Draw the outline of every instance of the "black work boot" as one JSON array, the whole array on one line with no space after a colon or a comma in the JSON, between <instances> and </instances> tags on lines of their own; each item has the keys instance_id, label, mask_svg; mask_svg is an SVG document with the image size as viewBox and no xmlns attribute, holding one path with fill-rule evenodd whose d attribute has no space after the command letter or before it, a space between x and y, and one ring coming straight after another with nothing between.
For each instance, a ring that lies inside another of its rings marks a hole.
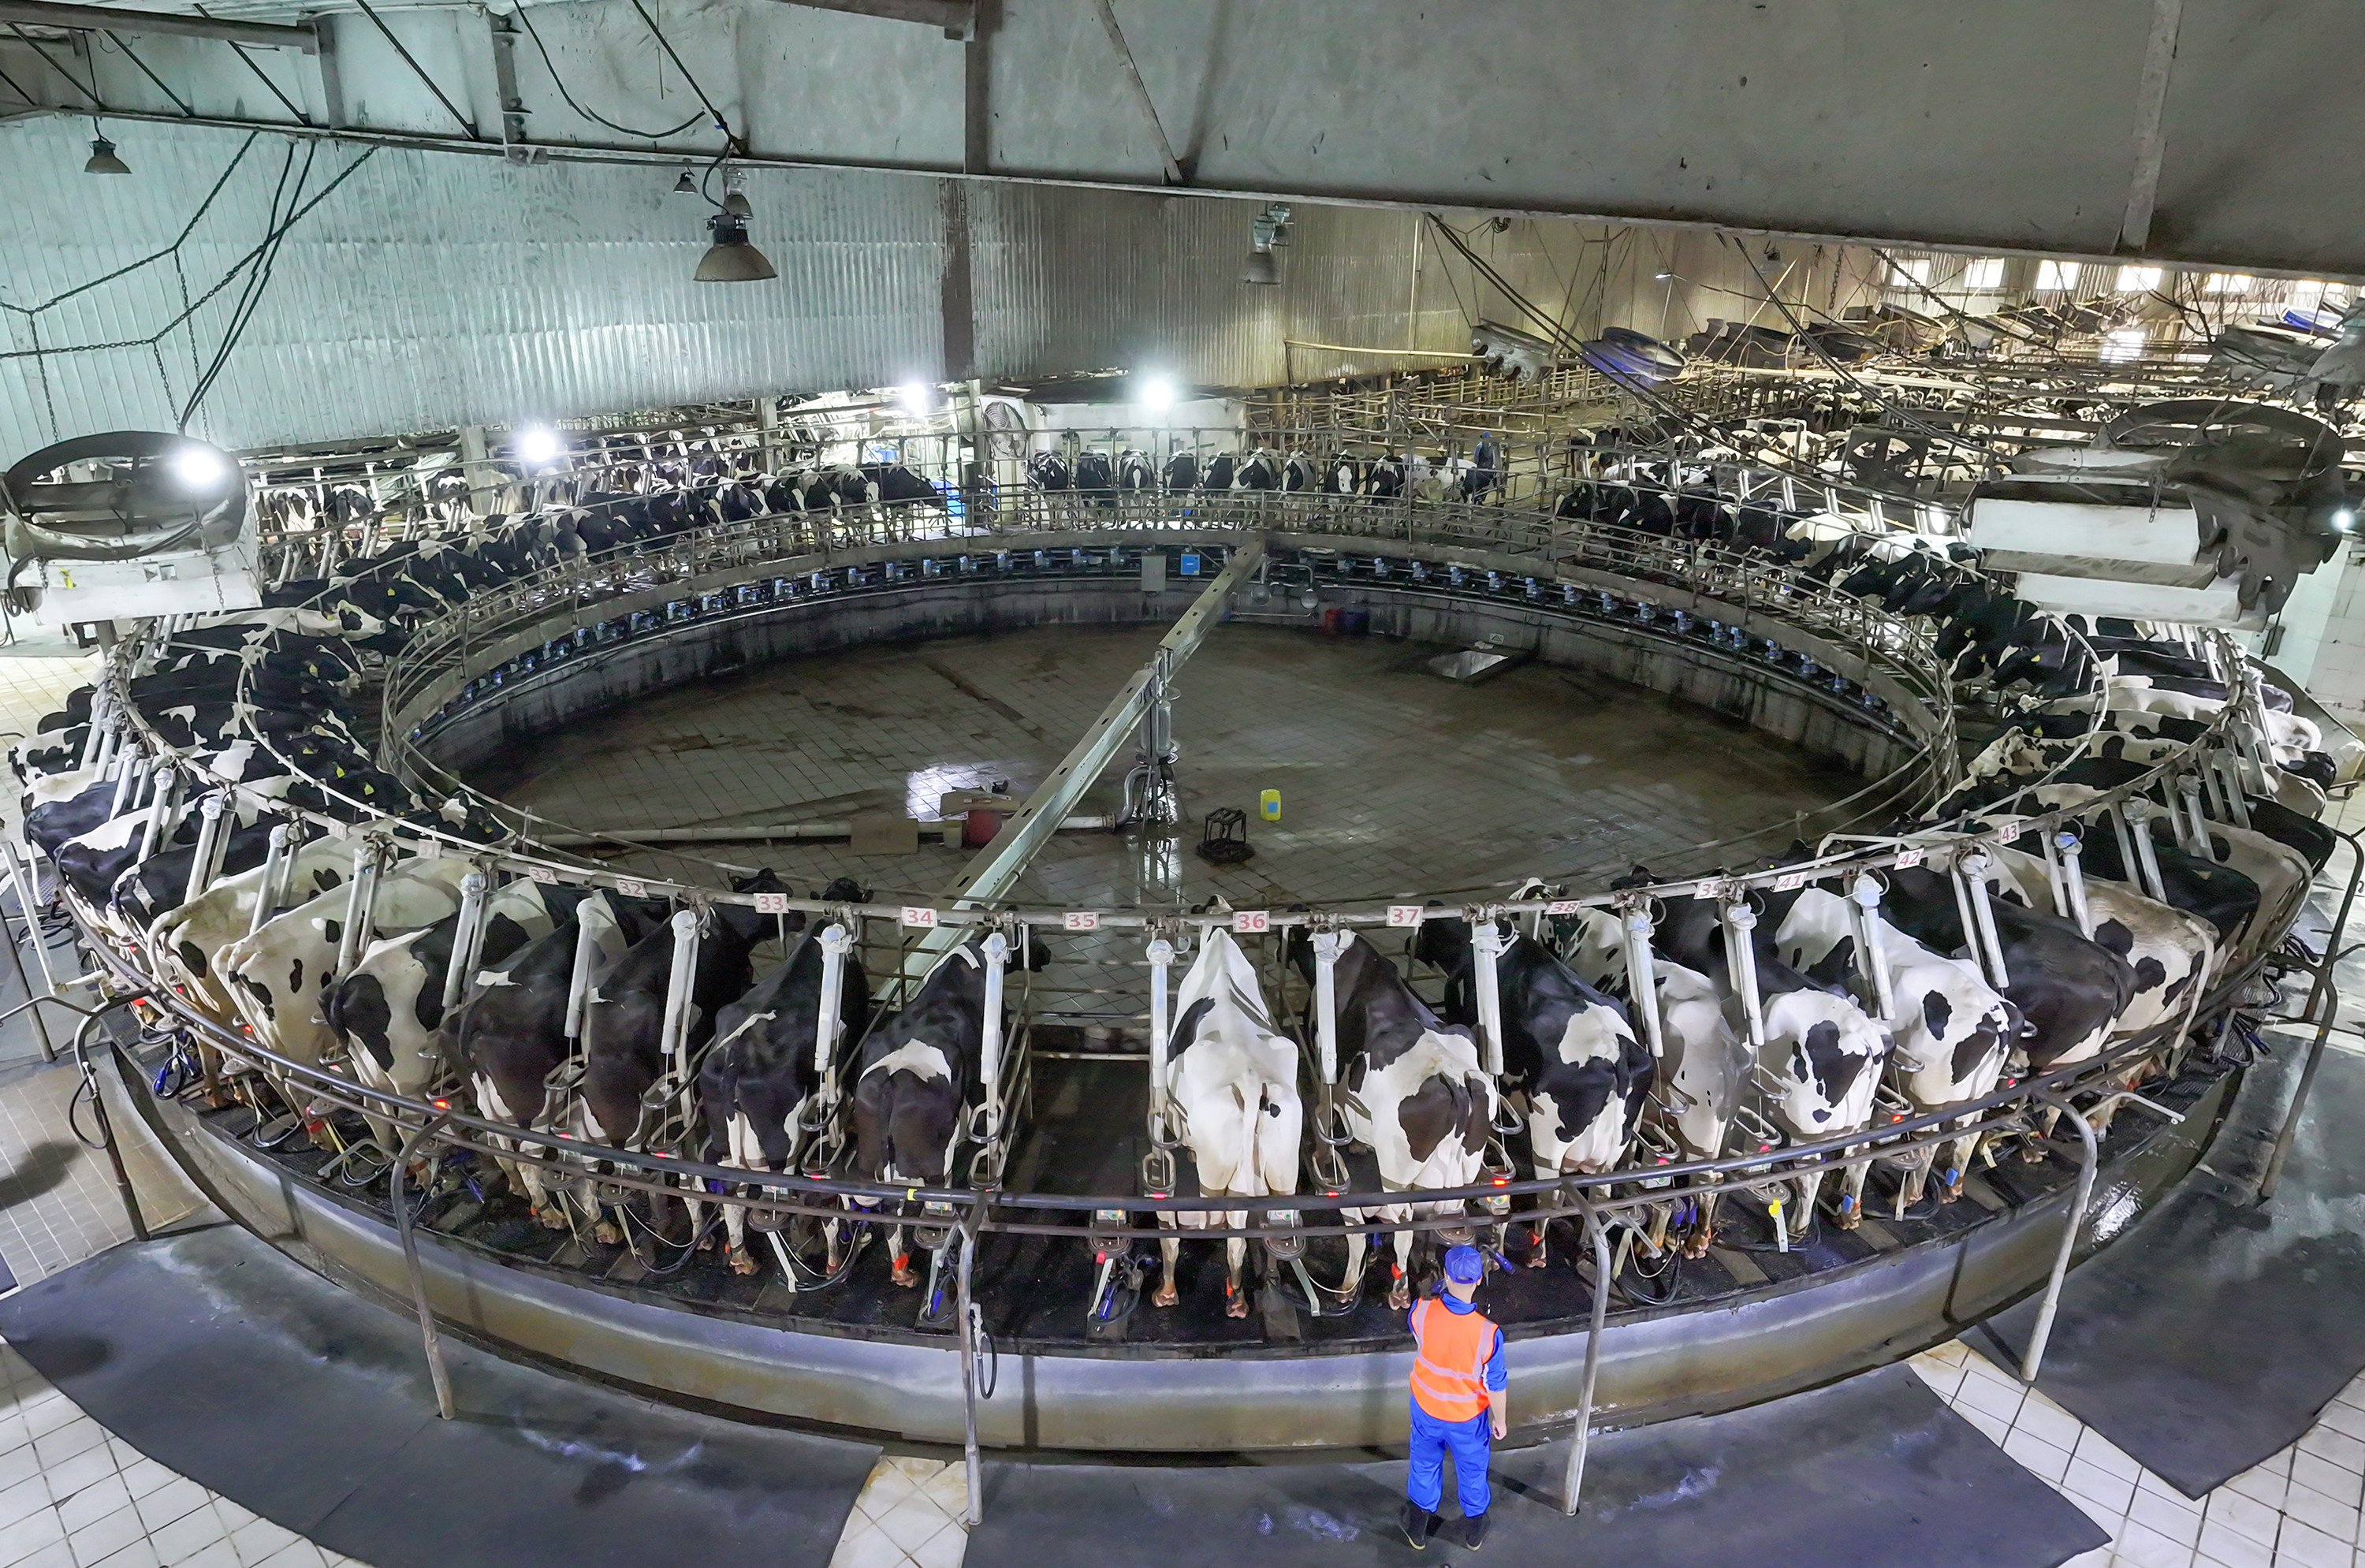
<instances>
[{"instance_id":1,"label":"black work boot","mask_svg":"<svg viewBox=\"0 0 2365 1568\"><path fill-rule=\"evenodd\" d=\"M1482 1546L1486 1532L1487 1523L1487 1514L1482 1513L1476 1516L1466 1518L1464 1521L1463 1540L1466 1550L1476 1551Z\"/></svg>"},{"instance_id":2,"label":"black work boot","mask_svg":"<svg viewBox=\"0 0 2365 1568\"><path fill-rule=\"evenodd\" d=\"M1400 1513L1400 1526L1409 1544L1416 1550L1425 1550L1430 1533L1435 1525L1435 1515L1407 1498Z\"/></svg>"}]
</instances>

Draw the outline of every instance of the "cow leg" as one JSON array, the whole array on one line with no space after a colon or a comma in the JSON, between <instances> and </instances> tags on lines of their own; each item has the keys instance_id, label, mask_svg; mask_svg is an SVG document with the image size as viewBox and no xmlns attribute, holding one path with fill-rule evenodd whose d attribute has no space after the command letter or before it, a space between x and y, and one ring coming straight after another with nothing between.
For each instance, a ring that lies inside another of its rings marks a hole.
<instances>
[{"instance_id":1,"label":"cow leg","mask_svg":"<svg viewBox=\"0 0 2365 1568\"><path fill-rule=\"evenodd\" d=\"M2049 1158L2048 1145L2057 1124L2059 1114L2058 1109L2048 1105L2040 1114L2035 1128L2023 1141L2020 1157L2024 1163L2044 1164Z\"/></svg>"},{"instance_id":2,"label":"cow leg","mask_svg":"<svg viewBox=\"0 0 2365 1568\"><path fill-rule=\"evenodd\" d=\"M1409 1270L1414 1233L1406 1229L1393 1232L1393 1239L1395 1257L1389 1296L1389 1305L1395 1311L1408 1310L1411 1305L1411 1290ZM1383 1218L1402 1223L1409 1220L1413 1212L1409 1205L1395 1205L1384 1212Z\"/></svg>"},{"instance_id":3,"label":"cow leg","mask_svg":"<svg viewBox=\"0 0 2365 1568\"><path fill-rule=\"evenodd\" d=\"M1715 1213L1721 1197L1721 1185L1711 1181L1710 1185L1698 1197L1695 1222L1685 1240L1683 1251L1686 1256L1697 1259L1705 1256L1713 1242L1715 1232L1714 1224Z\"/></svg>"},{"instance_id":4,"label":"cow leg","mask_svg":"<svg viewBox=\"0 0 2365 1568\"><path fill-rule=\"evenodd\" d=\"M1811 1173L1799 1177L1794 1183L1798 1198L1796 1213L1784 1218L1791 1240L1802 1239L1814 1222L1815 1208L1828 1172L1818 1166Z\"/></svg>"},{"instance_id":5,"label":"cow leg","mask_svg":"<svg viewBox=\"0 0 2365 1568\"><path fill-rule=\"evenodd\" d=\"M724 1204L723 1211L728 1260L733 1271L745 1276L760 1272L761 1264L749 1252L746 1244L746 1213L743 1204ZM757 1168L756 1141L753 1127L742 1114L734 1112L728 1124L730 1146L717 1162L729 1167L752 1170Z\"/></svg>"},{"instance_id":6,"label":"cow leg","mask_svg":"<svg viewBox=\"0 0 2365 1568\"><path fill-rule=\"evenodd\" d=\"M1906 1210L1921 1201L1924 1194L1929 1176L1937 1158L1939 1146L1933 1143L1920 1150L1901 1173L1894 1217L1902 1219Z\"/></svg>"},{"instance_id":7,"label":"cow leg","mask_svg":"<svg viewBox=\"0 0 2365 1568\"><path fill-rule=\"evenodd\" d=\"M1362 1279L1368 1260L1369 1237L1361 1231L1352 1231L1346 1237L1347 1262L1341 1287L1341 1296L1351 1304L1358 1296ZM1349 1225L1361 1225L1366 1217L1366 1211L1344 1208L1341 1212L1342 1222Z\"/></svg>"},{"instance_id":8,"label":"cow leg","mask_svg":"<svg viewBox=\"0 0 2365 1568\"><path fill-rule=\"evenodd\" d=\"M1533 1222L1531 1240L1526 1255L1526 1266L1530 1269L1541 1269L1547 1266L1547 1238L1549 1221L1541 1217Z\"/></svg>"},{"instance_id":9,"label":"cow leg","mask_svg":"<svg viewBox=\"0 0 2365 1568\"><path fill-rule=\"evenodd\" d=\"M1852 1230L1859 1227L1863 1218L1863 1193L1870 1168L1868 1162L1860 1161L1847 1167L1841 1179L1841 1198L1837 1224L1842 1230Z\"/></svg>"},{"instance_id":10,"label":"cow leg","mask_svg":"<svg viewBox=\"0 0 2365 1568\"><path fill-rule=\"evenodd\" d=\"M1226 1240L1227 1282L1226 1294L1227 1316L1243 1319L1249 1316L1250 1306L1248 1296L1242 1287L1242 1275L1247 1255L1247 1240L1243 1238L1232 1238ZM1229 1228L1246 1228L1249 1217L1247 1211L1227 1211L1225 1216Z\"/></svg>"},{"instance_id":11,"label":"cow leg","mask_svg":"<svg viewBox=\"0 0 2365 1568\"><path fill-rule=\"evenodd\" d=\"M1160 1308L1171 1308L1179 1303L1176 1276L1180 1249L1179 1236L1174 1234L1174 1217L1170 1212L1160 1215L1161 1234L1159 1244L1162 1259L1162 1282L1152 1296L1153 1305Z\"/></svg>"},{"instance_id":12,"label":"cow leg","mask_svg":"<svg viewBox=\"0 0 2365 1568\"><path fill-rule=\"evenodd\" d=\"M891 1280L894 1284L907 1288L916 1286L918 1280L906 1249L905 1228L899 1223L891 1232L889 1251L891 1261Z\"/></svg>"}]
</instances>

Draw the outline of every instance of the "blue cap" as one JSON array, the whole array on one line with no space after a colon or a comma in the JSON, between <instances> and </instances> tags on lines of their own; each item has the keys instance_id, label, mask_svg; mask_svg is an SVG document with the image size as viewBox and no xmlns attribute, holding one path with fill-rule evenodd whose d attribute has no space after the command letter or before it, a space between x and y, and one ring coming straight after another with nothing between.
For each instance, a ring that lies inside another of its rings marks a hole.
<instances>
[{"instance_id":1,"label":"blue cap","mask_svg":"<svg viewBox=\"0 0 2365 1568\"><path fill-rule=\"evenodd\" d=\"M1445 1253L1444 1269L1447 1280L1457 1283L1474 1284L1480 1282L1484 1274L1484 1263L1481 1254L1473 1246L1455 1246Z\"/></svg>"}]
</instances>

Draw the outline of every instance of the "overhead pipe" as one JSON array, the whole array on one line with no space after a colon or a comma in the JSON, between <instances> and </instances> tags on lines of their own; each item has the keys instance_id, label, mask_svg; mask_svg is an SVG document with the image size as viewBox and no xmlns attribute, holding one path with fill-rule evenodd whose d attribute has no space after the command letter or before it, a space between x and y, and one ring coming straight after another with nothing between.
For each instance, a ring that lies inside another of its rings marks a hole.
<instances>
[{"instance_id":1,"label":"overhead pipe","mask_svg":"<svg viewBox=\"0 0 2365 1568\"><path fill-rule=\"evenodd\" d=\"M1161 935L1148 944L1147 956L1151 972L1149 1053L1150 1068L1149 1130L1153 1146L1166 1143L1171 1137L1167 1122L1167 1070L1170 1043L1170 972L1176 956L1172 943Z\"/></svg>"},{"instance_id":2,"label":"overhead pipe","mask_svg":"<svg viewBox=\"0 0 2365 1568\"><path fill-rule=\"evenodd\" d=\"M1723 912L1728 968L1739 983L1749 1037L1754 1050L1762 1050L1765 1043L1765 1032L1752 933L1756 924L1756 914L1743 896L1724 903Z\"/></svg>"},{"instance_id":3,"label":"overhead pipe","mask_svg":"<svg viewBox=\"0 0 2365 1568\"><path fill-rule=\"evenodd\" d=\"M482 869L467 872L462 879L460 906L442 996L442 1006L446 1014L457 1005L474 970L482 941L488 879Z\"/></svg>"},{"instance_id":4,"label":"overhead pipe","mask_svg":"<svg viewBox=\"0 0 2365 1568\"><path fill-rule=\"evenodd\" d=\"M278 890L287 867L294 831L292 824L284 823L275 825L268 835L266 857L256 891L255 902L251 914L248 934L251 937L275 912ZM200 881L202 865L193 862L185 903L193 902L204 890Z\"/></svg>"},{"instance_id":5,"label":"overhead pipe","mask_svg":"<svg viewBox=\"0 0 2365 1568\"><path fill-rule=\"evenodd\" d=\"M1003 1042L1003 1006L1005 966L1012 948L1007 937L998 929L989 934L982 944L985 966L981 1057L985 1113L985 1137L990 1147L999 1141L1003 1128L1001 1074Z\"/></svg>"},{"instance_id":6,"label":"overhead pipe","mask_svg":"<svg viewBox=\"0 0 2365 1568\"><path fill-rule=\"evenodd\" d=\"M335 972L340 978L349 973L367 940L365 934L371 927L380 874L380 843L365 836L355 849L353 879L349 892L344 928L341 934Z\"/></svg>"},{"instance_id":7,"label":"overhead pipe","mask_svg":"<svg viewBox=\"0 0 2365 1568\"><path fill-rule=\"evenodd\" d=\"M601 955L593 923L582 917L582 906L577 904L577 936L570 977L563 1035L571 1042L580 1038L594 969L600 963Z\"/></svg>"},{"instance_id":8,"label":"overhead pipe","mask_svg":"<svg viewBox=\"0 0 2365 1568\"><path fill-rule=\"evenodd\" d=\"M1860 935L1861 962L1871 996L1875 998L1880 1020L1887 1025L1896 1021L1896 1005L1885 956L1885 938L1879 912L1883 888L1869 873L1859 873L1849 892L1855 907Z\"/></svg>"},{"instance_id":9,"label":"overhead pipe","mask_svg":"<svg viewBox=\"0 0 2365 1568\"><path fill-rule=\"evenodd\" d=\"M2124 815L2130 827L2135 845L2136 861L2148 897L2158 902L2167 902L2163 882L2149 823L2158 808L2152 802L2138 797L2128 800L2124 805Z\"/></svg>"},{"instance_id":10,"label":"overhead pipe","mask_svg":"<svg viewBox=\"0 0 2365 1568\"><path fill-rule=\"evenodd\" d=\"M1653 1058L1664 1058L1664 1021L1655 991L1654 956L1649 944L1654 924L1646 908L1639 905L1625 911L1620 921L1631 1008L1642 1017Z\"/></svg>"},{"instance_id":11,"label":"overhead pipe","mask_svg":"<svg viewBox=\"0 0 2365 1568\"><path fill-rule=\"evenodd\" d=\"M1491 1080L1499 1081L1504 1070L1503 1026L1497 961L1507 946L1497 924L1490 916L1473 921L1472 935L1474 960L1474 1002L1481 1038L1482 1065Z\"/></svg>"},{"instance_id":12,"label":"overhead pipe","mask_svg":"<svg viewBox=\"0 0 2365 1568\"><path fill-rule=\"evenodd\" d=\"M699 914L690 909L678 910L669 921L673 938L672 960L660 1030L660 1052L676 1077L686 1126L694 1108L695 1086L689 1074L687 1043L701 937Z\"/></svg>"},{"instance_id":13,"label":"overhead pipe","mask_svg":"<svg viewBox=\"0 0 2365 1568\"><path fill-rule=\"evenodd\" d=\"M205 797L199 803L199 831L196 853L190 864L183 890L183 903L193 902L202 895L209 885L208 872L215 843L222 836L223 819L227 805L227 792L218 791ZM278 830L275 830L273 843L275 848L282 844Z\"/></svg>"},{"instance_id":14,"label":"overhead pipe","mask_svg":"<svg viewBox=\"0 0 2365 1568\"><path fill-rule=\"evenodd\" d=\"M1335 968L1351 937L1345 932L1319 931L1311 938L1316 959L1316 1007L1317 1058L1322 1086L1327 1090L1337 1083L1339 1049L1336 994Z\"/></svg>"},{"instance_id":15,"label":"overhead pipe","mask_svg":"<svg viewBox=\"0 0 2365 1568\"><path fill-rule=\"evenodd\" d=\"M2064 829L2057 832L2053 838L2059 850L2061 884L2068 900L2067 915L2075 921L2082 935L2091 939L2094 926L2082 870L2082 841L2076 833Z\"/></svg>"},{"instance_id":16,"label":"overhead pipe","mask_svg":"<svg viewBox=\"0 0 2365 1568\"><path fill-rule=\"evenodd\" d=\"M1994 988L2001 992L2011 984L1998 933L1986 878L1993 861L1984 847L1976 847L1961 859L1967 872L1968 894L1978 934L1977 946L1984 947L1983 965Z\"/></svg>"}]
</instances>

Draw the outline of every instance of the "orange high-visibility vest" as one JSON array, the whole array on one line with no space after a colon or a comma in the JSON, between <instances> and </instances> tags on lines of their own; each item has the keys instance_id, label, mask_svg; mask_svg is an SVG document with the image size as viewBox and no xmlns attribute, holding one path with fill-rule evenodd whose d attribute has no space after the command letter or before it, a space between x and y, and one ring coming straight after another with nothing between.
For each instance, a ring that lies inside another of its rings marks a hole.
<instances>
[{"instance_id":1,"label":"orange high-visibility vest","mask_svg":"<svg viewBox=\"0 0 2365 1568\"><path fill-rule=\"evenodd\" d=\"M1481 1311L1456 1314L1430 1297L1417 1304L1410 1319L1418 1350L1411 1379L1412 1395L1425 1412L1442 1422L1469 1421L1488 1407L1490 1401L1484 1379L1485 1368L1496 1338L1496 1327Z\"/></svg>"}]
</instances>

